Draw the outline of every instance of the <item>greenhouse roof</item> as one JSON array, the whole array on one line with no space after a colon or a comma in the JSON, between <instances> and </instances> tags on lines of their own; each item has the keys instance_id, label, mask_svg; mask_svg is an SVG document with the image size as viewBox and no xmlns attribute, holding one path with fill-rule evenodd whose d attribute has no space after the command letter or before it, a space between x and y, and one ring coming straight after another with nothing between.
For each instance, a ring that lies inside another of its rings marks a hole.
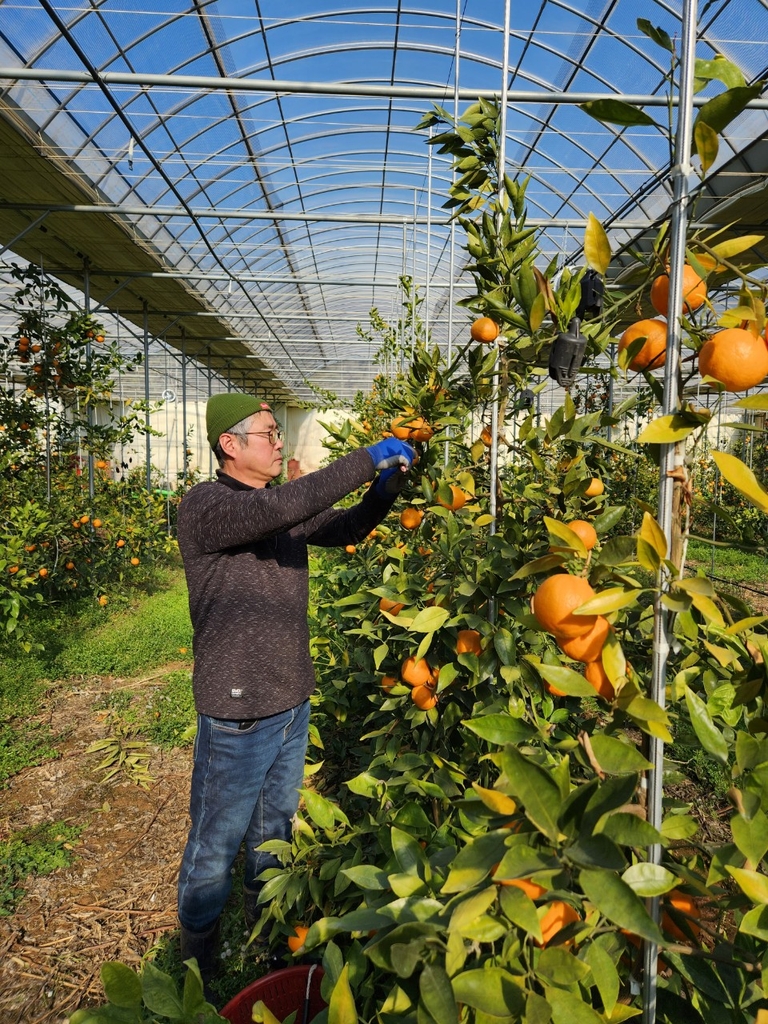
<instances>
[{"instance_id":1,"label":"greenhouse roof","mask_svg":"<svg viewBox=\"0 0 768 1024\"><path fill-rule=\"evenodd\" d=\"M507 94L506 161L508 174L528 176L528 222L541 228L542 258L580 263L585 221L592 212L607 228L614 251L648 245L671 205L670 143L659 127L603 125L579 106L598 97L621 97L666 122L670 54L637 28L638 5L627 0L586 0L579 5L553 0L513 5L505 48L505 4L476 0L393 0L357 8L315 1L170 0L159 5L113 0L8 0L0 6L0 237L5 265L16 258L37 263L69 284L88 291L90 302L200 362L226 379L287 401L308 400L320 389L348 398L371 382L378 342L364 332L372 307L393 323L403 310L403 276L415 280L430 338L444 345L464 332L470 315L454 304L471 289L460 230L451 229L444 205L452 179L450 160L428 144L428 129L413 130L435 103L458 115L479 96ZM717 159L702 187L694 213L700 222L758 230L768 221L768 106L764 93L727 126ZM741 69L747 85L768 77L768 12L764 0L722 0L701 5L696 56L724 56ZM644 4L642 13L675 40L681 35L681 9L677 2Z\"/></svg>"}]
</instances>

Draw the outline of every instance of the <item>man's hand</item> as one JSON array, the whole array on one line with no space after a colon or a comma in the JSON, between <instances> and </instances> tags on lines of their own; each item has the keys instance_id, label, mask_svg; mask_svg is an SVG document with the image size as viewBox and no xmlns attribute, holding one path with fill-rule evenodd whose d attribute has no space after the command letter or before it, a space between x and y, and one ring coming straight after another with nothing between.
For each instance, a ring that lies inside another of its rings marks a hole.
<instances>
[{"instance_id":1,"label":"man's hand","mask_svg":"<svg viewBox=\"0 0 768 1024\"><path fill-rule=\"evenodd\" d=\"M380 471L391 469L402 465L407 471L413 463L416 455L415 450L408 444L391 436L367 448L373 462L375 470Z\"/></svg>"}]
</instances>

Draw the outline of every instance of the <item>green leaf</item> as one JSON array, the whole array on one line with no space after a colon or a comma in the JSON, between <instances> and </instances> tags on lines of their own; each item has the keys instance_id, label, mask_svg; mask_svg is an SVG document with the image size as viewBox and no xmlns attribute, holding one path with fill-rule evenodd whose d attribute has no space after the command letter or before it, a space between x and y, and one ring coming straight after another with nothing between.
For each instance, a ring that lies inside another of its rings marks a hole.
<instances>
[{"instance_id":1,"label":"green leaf","mask_svg":"<svg viewBox=\"0 0 768 1024\"><path fill-rule=\"evenodd\" d=\"M574 614L585 615L605 615L635 602L641 593L640 589L627 589L619 587L603 591L574 610Z\"/></svg>"},{"instance_id":2,"label":"green leaf","mask_svg":"<svg viewBox=\"0 0 768 1024\"><path fill-rule=\"evenodd\" d=\"M638 126L642 125L653 126L657 123L643 111L620 100L606 99L589 101L579 105L580 109L590 116L603 123L609 123L624 126Z\"/></svg>"},{"instance_id":3,"label":"green leaf","mask_svg":"<svg viewBox=\"0 0 768 1024\"><path fill-rule=\"evenodd\" d=\"M758 482L754 473L739 458L723 451L713 450L711 454L720 472L725 479L748 500L763 512L768 512L768 491Z\"/></svg>"},{"instance_id":4,"label":"green leaf","mask_svg":"<svg viewBox=\"0 0 768 1024\"><path fill-rule=\"evenodd\" d=\"M596 733L590 737L592 750L602 770L607 774L613 775L630 774L650 769L652 765L637 749L634 745L603 733Z\"/></svg>"},{"instance_id":5,"label":"green leaf","mask_svg":"<svg viewBox=\"0 0 768 1024\"><path fill-rule=\"evenodd\" d=\"M440 892L450 894L460 892L478 884L488 875L493 867L500 862L505 853L508 834L506 830L498 830L480 836L472 840L460 850L452 862L448 877Z\"/></svg>"},{"instance_id":6,"label":"green leaf","mask_svg":"<svg viewBox=\"0 0 768 1024\"><path fill-rule=\"evenodd\" d=\"M768 942L768 907L761 905L753 908L746 913L739 926L739 930L741 933L753 936L764 942Z\"/></svg>"},{"instance_id":7,"label":"green leaf","mask_svg":"<svg viewBox=\"0 0 768 1024\"><path fill-rule=\"evenodd\" d=\"M334 813L332 804L326 799L316 792L302 787L299 791L304 801L307 813L310 817L320 828L327 829L333 827L334 819Z\"/></svg>"},{"instance_id":8,"label":"green leaf","mask_svg":"<svg viewBox=\"0 0 768 1024\"><path fill-rule=\"evenodd\" d=\"M506 744L516 744L530 737L534 731L532 727L526 721L501 713L484 715L471 719L462 720L461 724L475 734L488 742L502 746Z\"/></svg>"},{"instance_id":9,"label":"green leaf","mask_svg":"<svg viewBox=\"0 0 768 1024\"><path fill-rule=\"evenodd\" d=\"M341 873L347 877L356 885L360 888L367 890L385 890L389 888L389 880L386 872L372 865L355 865L341 870Z\"/></svg>"},{"instance_id":10,"label":"green leaf","mask_svg":"<svg viewBox=\"0 0 768 1024\"><path fill-rule=\"evenodd\" d=\"M768 904L768 877L761 872L726 865L726 869L749 899L753 902L764 906Z\"/></svg>"},{"instance_id":11,"label":"green leaf","mask_svg":"<svg viewBox=\"0 0 768 1024\"><path fill-rule=\"evenodd\" d=\"M664 940L661 932L646 910L644 905L627 883L610 871L582 870L580 874L580 884L586 896L608 920L642 938L662 944Z\"/></svg>"},{"instance_id":12,"label":"green leaf","mask_svg":"<svg viewBox=\"0 0 768 1024\"><path fill-rule=\"evenodd\" d=\"M502 755L502 765L507 777L512 795L520 799L524 806L524 811L529 820L552 841L556 842L560 834L558 824L561 801L559 788L553 778L546 770L527 758L513 746L506 746Z\"/></svg>"},{"instance_id":13,"label":"green leaf","mask_svg":"<svg viewBox=\"0 0 768 1024\"><path fill-rule=\"evenodd\" d=\"M654 548L660 559L666 558L668 549L667 540L663 531L658 523L650 513L646 511L643 515L643 519L639 532L639 536Z\"/></svg>"},{"instance_id":14,"label":"green leaf","mask_svg":"<svg viewBox=\"0 0 768 1024\"><path fill-rule=\"evenodd\" d=\"M604 1018L578 996L571 991L554 987L549 987L544 990L547 1001L552 1009L552 1024L604 1024Z\"/></svg>"},{"instance_id":15,"label":"green leaf","mask_svg":"<svg viewBox=\"0 0 768 1024\"><path fill-rule=\"evenodd\" d=\"M735 87L741 87L745 85L744 77L739 68L730 61L719 55L710 60L699 58L695 60L694 74L697 79L718 80L728 88Z\"/></svg>"},{"instance_id":16,"label":"green leaf","mask_svg":"<svg viewBox=\"0 0 768 1024\"><path fill-rule=\"evenodd\" d=\"M705 122L697 121L694 130L694 147L700 158L702 172L706 174L717 158L719 147L719 135Z\"/></svg>"},{"instance_id":17,"label":"green leaf","mask_svg":"<svg viewBox=\"0 0 768 1024\"><path fill-rule=\"evenodd\" d=\"M749 819L740 814L735 814L731 819L731 829L735 845L745 857L752 867L757 868L768 850L768 816L760 809Z\"/></svg>"},{"instance_id":18,"label":"green leaf","mask_svg":"<svg viewBox=\"0 0 768 1024\"><path fill-rule=\"evenodd\" d=\"M135 972L120 961L108 962L102 964L100 971L101 981L108 1000L116 1006L127 1008L140 1008L142 1003L142 989L141 980Z\"/></svg>"},{"instance_id":19,"label":"green leaf","mask_svg":"<svg viewBox=\"0 0 768 1024\"><path fill-rule=\"evenodd\" d=\"M639 30L650 38L664 49L673 54L675 53L675 47L673 41L666 31L659 27L652 24L648 19L638 18L636 23Z\"/></svg>"},{"instance_id":20,"label":"green leaf","mask_svg":"<svg viewBox=\"0 0 768 1024\"><path fill-rule=\"evenodd\" d=\"M147 1008L153 1012L178 1020L183 1016L183 1005L176 984L172 978L154 966L151 961L145 961L142 969L141 982L143 1000Z\"/></svg>"},{"instance_id":21,"label":"green leaf","mask_svg":"<svg viewBox=\"0 0 768 1024\"><path fill-rule=\"evenodd\" d=\"M700 426L679 414L673 414L656 418L643 429L637 439L637 443L644 444L672 444L684 439Z\"/></svg>"},{"instance_id":22,"label":"green leaf","mask_svg":"<svg viewBox=\"0 0 768 1024\"><path fill-rule=\"evenodd\" d=\"M349 982L349 963L345 963L340 976L331 994L328 1011L328 1024L357 1024L358 1018L354 999Z\"/></svg>"},{"instance_id":23,"label":"green leaf","mask_svg":"<svg viewBox=\"0 0 768 1024\"><path fill-rule=\"evenodd\" d=\"M609 268L611 257L610 244L606 233L600 221L590 212L585 230L584 243L584 254L588 266L604 276Z\"/></svg>"},{"instance_id":24,"label":"green leaf","mask_svg":"<svg viewBox=\"0 0 768 1024\"><path fill-rule=\"evenodd\" d=\"M561 692L569 696L582 697L594 697L595 690L583 675L565 666L540 664L536 668L544 680Z\"/></svg>"},{"instance_id":25,"label":"green leaf","mask_svg":"<svg viewBox=\"0 0 768 1024\"><path fill-rule=\"evenodd\" d=\"M473 926L477 918L484 914L496 899L496 887L492 885L457 904L451 916L448 930L455 930L463 935L468 927Z\"/></svg>"},{"instance_id":26,"label":"green leaf","mask_svg":"<svg viewBox=\"0 0 768 1024\"><path fill-rule=\"evenodd\" d=\"M605 1011L609 1019L618 999L620 984L618 973L611 957L602 946L595 942L591 942L584 951L584 960L591 970Z\"/></svg>"},{"instance_id":27,"label":"green leaf","mask_svg":"<svg viewBox=\"0 0 768 1024\"><path fill-rule=\"evenodd\" d=\"M511 576L511 580L527 578L528 576L537 574L541 572L545 572L562 565L564 560L561 554L550 554L536 559L523 566Z\"/></svg>"},{"instance_id":28,"label":"green leaf","mask_svg":"<svg viewBox=\"0 0 768 1024\"><path fill-rule=\"evenodd\" d=\"M728 124L743 111L750 101L760 96L764 87L764 82L760 81L750 86L737 86L715 96L706 103L699 109L694 126L694 147L695 149L696 127L699 122L704 122L717 133L721 133Z\"/></svg>"},{"instance_id":29,"label":"green leaf","mask_svg":"<svg viewBox=\"0 0 768 1024\"><path fill-rule=\"evenodd\" d=\"M710 715L706 705L690 688L686 687L685 697L692 725L697 736L705 749L722 763L727 765L729 758L728 744L718 729Z\"/></svg>"},{"instance_id":30,"label":"green leaf","mask_svg":"<svg viewBox=\"0 0 768 1024\"><path fill-rule=\"evenodd\" d=\"M670 814L663 820L660 831L663 837L668 841L690 839L698 832L699 826L695 819L688 815Z\"/></svg>"},{"instance_id":31,"label":"green leaf","mask_svg":"<svg viewBox=\"0 0 768 1024\"><path fill-rule=\"evenodd\" d=\"M632 813L618 812L611 815L605 822L602 829L603 833L616 843L624 846L639 847L662 843L663 839L659 832L645 820Z\"/></svg>"},{"instance_id":32,"label":"green leaf","mask_svg":"<svg viewBox=\"0 0 768 1024\"><path fill-rule=\"evenodd\" d=\"M513 975L500 967L491 967L484 969L476 969L462 972L451 980L453 993L456 1000L492 1016L508 1020L510 1016L520 1018L525 1008L524 996Z\"/></svg>"},{"instance_id":33,"label":"green leaf","mask_svg":"<svg viewBox=\"0 0 768 1024\"><path fill-rule=\"evenodd\" d=\"M436 964L426 962L419 978L419 989L421 1001L433 1019L440 1024L458 1024L458 1008L449 977L444 968Z\"/></svg>"},{"instance_id":34,"label":"green leaf","mask_svg":"<svg viewBox=\"0 0 768 1024\"><path fill-rule=\"evenodd\" d=\"M499 899L501 908L505 916L515 925L541 943L542 939L541 927L535 904L520 888L514 886L502 885L499 891Z\"/></svg>"},{"instance_id":35,"label":"green leaf","mask_svg":"<svg viewBox=\"0 0 768 1024\"><path fill-rule=\"evenodd\" d=\"M252 1020L257 1024L280 1024L279 1020L265 1003L260 999L253 1004L251 1012Z\"/></svg>"},{"instance_id":36,"label":"green leaf","mask_svg":"<svg viewBox=\"0 0 768 1024\"><path fill-rule=\"evenodd\" d=\"M589 966L583 961L579 959L563 946L553 946L542 950L537 966L537 973L548 982L561 986L577 985L585 981L590 972Z\"/></svg>"},{"instance_id":37,"label":"green leaf","mask_svg":"<svg viewBox=\"0 0 768 1024\"><path fill-rule=\"evenodd\" d=\"M661 865L648 862L640 862L632 865L623 873L622 878L639 897L648 898L661 895L672 890L678 883L678 878Z\"/></svg>"},{"instance_id":38,"label":"green leaf","mask_svg":"<svg viewBox=\"0 0 768 1024\"><path fill-rule=\"evenodd\" d=\"M450 614L447 609L437 606L433 606L421 610L407 627L411 632L430 633L434 632L442 626L447 620Z\"/></svg>"},{"instance_id":39,"label":"green leaf","mask_svg":"<svg viewBox=\"0 0 768 1024\"><path fill-rule=\"evenodd\" d=\"M422 849L411 835L400 829L392 827L390 833L393 853L402 872L415 872L426 863Z\"/></svg>"}]
</instances>

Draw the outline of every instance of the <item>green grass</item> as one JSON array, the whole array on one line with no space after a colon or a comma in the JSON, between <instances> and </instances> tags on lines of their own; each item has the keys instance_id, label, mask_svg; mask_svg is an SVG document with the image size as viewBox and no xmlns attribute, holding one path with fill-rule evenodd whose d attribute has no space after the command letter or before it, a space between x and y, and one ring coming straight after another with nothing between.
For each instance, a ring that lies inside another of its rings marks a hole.
<instances>
[{"instance_id":1,"label":"green grass","mask_svg":"<svg viewBox=\"0 0 768 1024\"><path fill-rule=\"evenodd\" d=\"M76 855L72 847L85 827L59 822L47 822L22 830L0 844L0 916L9 916L25 893L24 882L29 875L42 876L69 865Z\"/></svg>"},{"instance_id":2,"label":"green grass","mask_svg":"<svg viewBox=\"0 0 768 1024\"><path fill-rule=\"evenodd\" d=\"M718 547L698 541L691 541L688 546L688 561L697 565L706 571L735 583L748 583L765 589L765 556L750 553L734 547Z\"/></svg>"},{"instance_id":3,"label":"green grass","mask_svg":"<svg viewBox=\"0 0 768 1024\"><path fill-rule=\"evenodd\" d=\"M48 727L34 723L24 722L18 726L0 723L0 790L6 784L7 779L26 767L37 765L58 755L53 743L53 737Z\"/></svg>"}]
</instances>

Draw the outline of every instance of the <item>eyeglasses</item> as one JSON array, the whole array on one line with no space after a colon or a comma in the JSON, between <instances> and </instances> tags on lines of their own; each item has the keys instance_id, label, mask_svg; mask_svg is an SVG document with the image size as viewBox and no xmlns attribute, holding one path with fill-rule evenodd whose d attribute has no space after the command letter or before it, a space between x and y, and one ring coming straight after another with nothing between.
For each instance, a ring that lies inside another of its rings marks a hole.
<instances>
[{"instance_id":1,"label":"eyeglasses","mask_svg":"<svg viewBox=\"0 0 768 1024\"><path fill-rule=\"evenodd\" d=\"M282 429L275 427L268 431L256 432L245 432L245 436L263 436L267 437L269 444L274 447L277 443L283 439L284 433Z\"/></svg>"}]
</instances>

